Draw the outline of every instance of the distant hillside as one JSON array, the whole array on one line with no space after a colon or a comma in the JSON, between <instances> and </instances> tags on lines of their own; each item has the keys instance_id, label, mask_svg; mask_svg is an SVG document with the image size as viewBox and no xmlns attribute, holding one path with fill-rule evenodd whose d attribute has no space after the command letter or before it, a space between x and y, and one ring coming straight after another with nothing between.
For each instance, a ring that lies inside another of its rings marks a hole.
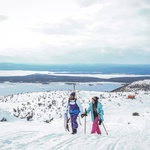
<instances>
[{"instance_id":1,"label":"distant hillside","mask_svg":"<svg viewBox=\"0 0 150 150\"><path fill-rule=\"evenodd\" d=\"M1 83L6 82L17 82L34 83L42 83L59 82L112 82L127 83L131 83L135 81L144 80L150 80L150 76L133 77L120 77L110 78L108 79L95 77L73 76L69 76L65 75L65 74L60 76L56 75L39 74L31 74L33 75L19 76L0 76L0 81Z\"/></svg>"},{"instance_id":2,"label":"distant hillside","mask_svg":"<svg viewBox=\"0 0 150 150\"><path fill-rule=\"evenodd\" d=\"M111 92L125 92L140 91L150 91L150 80L140 80L135 82L134 82L130 84L124 86L116 89Z\"/></svg>"}]
</instances>

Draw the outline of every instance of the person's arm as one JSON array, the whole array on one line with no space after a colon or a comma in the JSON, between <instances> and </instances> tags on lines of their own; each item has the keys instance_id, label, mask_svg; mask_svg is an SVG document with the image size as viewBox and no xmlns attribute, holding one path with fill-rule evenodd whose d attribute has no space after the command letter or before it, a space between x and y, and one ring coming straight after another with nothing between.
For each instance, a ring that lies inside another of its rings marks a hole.
<instances>
[{"instance_id":1,"label":"person's arm","mask_svg":"<svg viewBox=\"0 0 150 150\"><path fill-rule=\"evenodd\" d=\"M103 107L101 103L99 103L100 115L104 115L104 112Z\"/></svg>"},{"instance_id":2,"label":"person's arm","mask_svg":"<svg viewBox=\"0 0 150 150\"><path fill-rule=\"evenodd\" d=\"M91 104L89 104L89 106L87 110L85 110L87 111L82 114L81 115L82 119L84 116L88 116L87 115L91 110Z\"/></svg>"},{"instance_id":3,"label":"person's arm","mask_svg":"<svg viewBox=\"0 0 150 150\"><path fill-rule=\"evenodd\" d=\"M79 100L76 100L76 103L78 106L81 114L85 113L83 111L83 110L82 106Z\"/></svg>"},{"instance_id":4,"label":"person's arm","mask_svg":"<svg viewBox=\"0 0 150 150\"><path fill-rule=\"evenodd\" d=\"M104 112L103 108L100 102L98 106L99 112L99 122L100 120L99 124L100 126L101 122L105 121L104 120L104 116L103 118Z\"/></svg>"},{"instance_id":5,"label":"person's arm","mask_svg":"<svg viewBox=\"0 0 150 150\"><path fill-rule=\"evenodd\" d=\"M91 110L91 104L90 102L88 109L87 108L87 112L88 114Z\"/></svg>"}]
</instances>

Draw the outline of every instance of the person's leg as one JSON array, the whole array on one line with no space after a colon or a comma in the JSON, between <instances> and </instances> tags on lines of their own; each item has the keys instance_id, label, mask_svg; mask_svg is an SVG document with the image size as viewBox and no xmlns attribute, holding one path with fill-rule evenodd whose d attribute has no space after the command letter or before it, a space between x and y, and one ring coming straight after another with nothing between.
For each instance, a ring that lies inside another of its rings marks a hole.
<instances>
[{"instance_id":1,"label":"person's leg","mask_svg":"<svg viewBox=\"0 0 150 150\"><path fill-rule=\"evenodd\" d=\"M92 125L92 127L91 134L92 134L96 132L97 124L96 126L96 121L95 119Z\"/></svg>"},{"instance_id":2,"label":"person's leg","mask_svg":"<svg viewBox=\"0 0 150 150\"><path fill-rule=\"evenodd\" d=\"M96 122L96 130L98 134L102 134L101 133L98 122L98 118L97 116L95 120Z\"/></svg>"},{"instance_id":3,"label":"person's leg","mask_svg":"<svg viewBox=\"0 0 150 150\"><path fill-rule=\"evenodd\" d=\"M77 116L79 115L73 115L75 116L71 116L71 121L73 133L72 131L72 134L78 133L77 132L78 125L77 120Z\"/></svg>"},{"instance_id":4,"label":"person's leg","mask_svg":"<svg viewBox=\"0 0 150 150\"><path fill-rule=\"evenodd\" d=\"M98 123L98 117L96 117L93 123L91 133L92 134L96 132L99 134L101 134L101 133Z\"/></svg>"}]
</instances>

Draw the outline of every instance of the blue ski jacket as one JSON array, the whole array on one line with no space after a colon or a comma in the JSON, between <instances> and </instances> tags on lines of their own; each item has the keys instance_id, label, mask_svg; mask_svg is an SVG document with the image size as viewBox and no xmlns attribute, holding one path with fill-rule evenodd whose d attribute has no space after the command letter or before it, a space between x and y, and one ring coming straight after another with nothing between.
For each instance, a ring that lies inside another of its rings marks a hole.
<instances>
[{"instance_id":1,"label":"blue ski jacket","mask_svg":"<svg viewBox=\"0 0 150 150\"><path fill-rule=\"evenodd\" d=\"M100 102L98 102L97 105L97 110L99 121L101 117L103 123L104 120L104 116L103 118L104 113L103 108ZM93 106L92 101L89 105L88 110L87 108L87 113L91 112L91 119L93 123L94 121L94 117L93 110Z\"/></svg>"},{"instance_id":2,"label":"blue ski jacket","mask_svg":"<svg viewBox=\"0 0 150 150\"><path fill-rule=\"evenodd\" d=\"M66 113L68 118L68 114L71 116L78 115L80 112L82 114L83 113L83 109L79 100L73 99L75 100L70 100L66 107Z\"/></svg>"}]
</instances>

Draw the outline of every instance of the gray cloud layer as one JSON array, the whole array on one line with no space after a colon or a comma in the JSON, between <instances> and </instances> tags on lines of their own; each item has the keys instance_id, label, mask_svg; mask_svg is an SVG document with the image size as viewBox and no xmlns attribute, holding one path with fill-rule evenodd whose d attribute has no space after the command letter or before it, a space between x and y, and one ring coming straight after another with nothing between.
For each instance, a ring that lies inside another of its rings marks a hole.
<instances>
[{"instance_id":1,"label":"gray cloud layer","mask_svg":"<svg viewBox=\"0 0 150 150\"><path fill-rule=\"evenodd\" d=\"M52 62L61 63L77 63L75 62L82 63L96 63L100 62L105 63L150 63L150 41L149 43L150 35L150 0L126 0L122 1L118 0L75 0L78 4L82 10L81 16L75 14L57 23L52 24L44 22L39 24L29 29L40 36L42 33L45 37L51 39L40 47L33 49L26 49L22 50L25 55L19 57L20 50L15 50L17 53L10 55L9 59L16 61L25 61L32 62L36 61L44 63L54 63ZM0 22L4 20L0 15ZM52 42L54 37L54 43ZM7 54L3 56L7 57Z\"/></svg>"},{"instance_id":2,"label":"gray cloud layer","mask_svg":"<svg viewBox=\"0 0 150 150\"><path fill-rule=\"evenodd\" d=\"M139 47L144 50L148 50L150 45L149 46L150 32L150 12L148 8L150 5L149 1L144 0L144 1L135 0L130 2L128 0L124 2L116 0L115 3L111 3L105 6L96 13L88 16L89 19L78 20L71 18L66 19L59 23L55 24L45 24L36 27L33 31L43 33L49 35L60 35L62 38L67 36L67 35L71 36L77 40L78 43L78 38L83 37L82 42L90 47L97 47L107 49L107 47L114 49L119 49L117 48L123 49L128 48L126 49L132 48ZM88 5L91 5L102 1L88 1L82 0L81 3L91 3ZM69 45L70 40L65 40Z\"/></svg>"}]
</instances>

